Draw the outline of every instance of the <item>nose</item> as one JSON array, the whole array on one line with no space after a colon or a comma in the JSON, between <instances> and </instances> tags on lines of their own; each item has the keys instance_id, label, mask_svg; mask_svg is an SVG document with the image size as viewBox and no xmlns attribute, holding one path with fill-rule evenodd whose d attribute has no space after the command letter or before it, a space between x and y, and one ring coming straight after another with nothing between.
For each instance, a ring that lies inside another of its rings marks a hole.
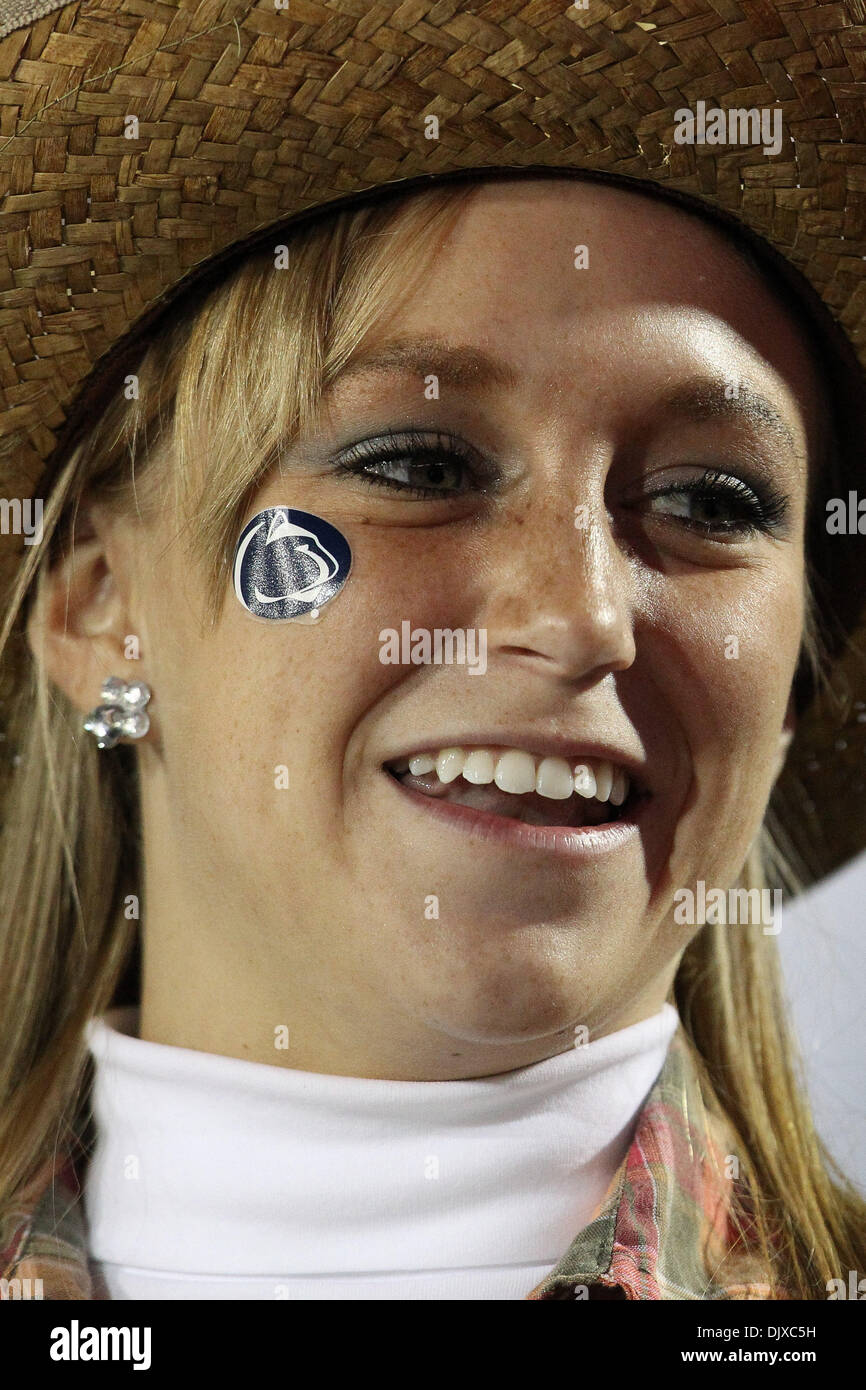
<instances>
[{"instance_id":1,"label":"nose","mask_svg":"<svg viewBox=\"0 0 866 1390\"><path fill-rule=\"evenodd\" d=\"M489 587L482 626L486 627L488 661L509 660L573 682L593 683L612 672L630 667L636 655L633 626L633 578L630 563L615 540L602 501L591 507L569 512L565 503L548 500L533 499L498 527L488 573Z\"/></svg>"}]
</instances>

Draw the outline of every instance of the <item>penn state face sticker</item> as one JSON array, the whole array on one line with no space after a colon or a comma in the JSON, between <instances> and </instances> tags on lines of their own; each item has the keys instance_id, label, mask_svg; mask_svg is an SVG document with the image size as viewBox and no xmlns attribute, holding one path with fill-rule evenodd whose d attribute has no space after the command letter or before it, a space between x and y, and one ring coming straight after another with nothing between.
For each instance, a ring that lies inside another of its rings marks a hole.
<instances>
[{"instance_id":1,"label":"penn state face sticker","mask_svg":"<svg viewBox=\"0 0 866 1390\"><path fill-rule=\"evenodd\" d=\"M339 530L319 516L286 507L273 507L259 512L245 526L237 542L233 571L233 582L236 596L247 611L259 618L274 621L315 621L321 609L342 590L350 571L352 558L349 543Z\"/></svg>"}]
</instances>

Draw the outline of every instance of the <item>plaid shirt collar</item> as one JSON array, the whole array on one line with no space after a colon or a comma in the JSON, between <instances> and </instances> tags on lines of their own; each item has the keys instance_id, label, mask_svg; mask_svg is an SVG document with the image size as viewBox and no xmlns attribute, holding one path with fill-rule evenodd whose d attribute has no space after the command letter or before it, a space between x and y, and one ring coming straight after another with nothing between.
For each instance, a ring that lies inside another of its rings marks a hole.
<instances>
[{"instance_id":1,"label":"plaid shirt collar","mask_svg":"<svg viewBox=\"0 0 866 1390\"><path fill-rule=\"evenodd\" d=\"M594 1220L576 1238L552 1272L527 1296L531 1299L620 1298L631 1300L699 1300L787 1298L786 1292L767 1281L767 1273L749 1253L739 1248L732 1212L735 1201L740 1204L748 1191L739 1175L745 1162L728 1123L705 1108L694 1051L680 1025L673 1039L663 1068L641 1112L632 1144Z\"/></svg>"},{"instance_id":2,"label":"plaid shirt collar","mask_svg":"<svg viewBox=\"0 0 866 1390\"><path fill-rule=\"evenodd\" d=\"M579 1233L550 1274L526 1296L531 1300L620 1298L629 1300L750 1299L785 1298L784 1290L774 1289L747 1254L735 1252L731 1207L740 1182L736 1175L742 1162L726 1123L705 1111L694 1054L681 1026L672 1040L664 1066L639 1116L633 1141L594 1220ZM0 1298L108 1299L108 1291L88 1256L79 1177L68 1154L44 1166L0 1221Z\"/></svg>"}]
</instances>

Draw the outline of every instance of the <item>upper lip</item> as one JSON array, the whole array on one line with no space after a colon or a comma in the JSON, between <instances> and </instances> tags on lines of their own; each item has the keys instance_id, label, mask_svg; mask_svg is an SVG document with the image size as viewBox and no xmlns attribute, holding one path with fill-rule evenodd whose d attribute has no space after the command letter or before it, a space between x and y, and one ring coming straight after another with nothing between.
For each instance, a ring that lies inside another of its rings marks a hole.
<instances>
[{"instance_id":1,"label":"upper lip","mask_svg":"<svg viewBox=\"0 0 866 1390\"><path fill-rule=\"evenodd\" d=\"M388 755L383 761L386 765L424 751L433 751L448 747L466 748L503 746L523 750L537 757L560 757L571 763L576 763L582 758L604 759L624 769L638 788L647 788L645 760L638 754L599 740L508 730L487 730L432 736L420 736L409 745Z\"/></svg>"}]
</instances>

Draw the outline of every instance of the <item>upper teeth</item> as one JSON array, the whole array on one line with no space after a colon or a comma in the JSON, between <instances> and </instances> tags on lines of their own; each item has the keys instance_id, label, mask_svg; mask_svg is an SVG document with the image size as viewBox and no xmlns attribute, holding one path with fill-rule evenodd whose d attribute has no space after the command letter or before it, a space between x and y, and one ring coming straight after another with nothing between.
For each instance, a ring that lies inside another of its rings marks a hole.
<instances>
[{"instance_id":1,"label":"upper teeth","mask_svg":"<svg viewBox=\"0 0 866 1390\"><path fill-rule=\"evenodd\" d=\"M417 754L396 764L396 770L419 775L435 771L441 783L449 783L461 776L473 785L494 783L503 791L514 794L534 792L551 799L565 800L575 792L582 796L621 805L628 795L630 781L627 772L605 759L585 759L571 763L560 757L539 758L518 748L497 751L484 748L468 749L447 746L435 752Z\"/></svg>"}]
</instances>

